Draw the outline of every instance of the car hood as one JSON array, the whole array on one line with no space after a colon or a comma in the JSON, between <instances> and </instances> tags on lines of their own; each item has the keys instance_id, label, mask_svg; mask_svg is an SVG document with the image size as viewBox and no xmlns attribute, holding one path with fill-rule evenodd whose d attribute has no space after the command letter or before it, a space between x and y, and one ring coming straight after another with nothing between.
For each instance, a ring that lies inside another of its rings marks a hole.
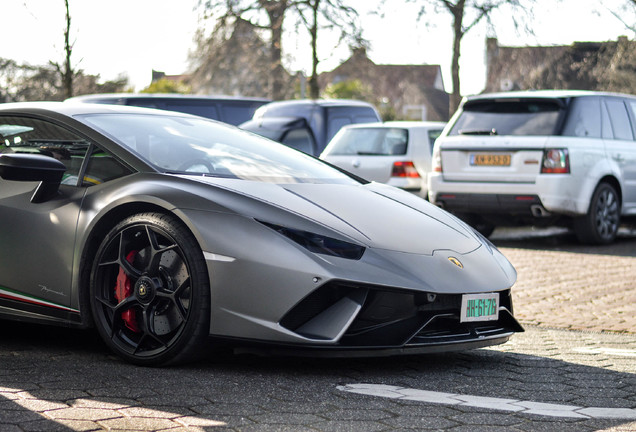
<instances>
[{"instance_id":1,"label":"car hood","mask_svg":"<svg viewBox=\"0 0 636 432\"><path fill-rule=\"evenodd\" d=\"M435 250L449 250L463 254L476 250L481 244L471 229L448 213L420 198L390 186L374 183L356 185L303 183L283 184L208 177L191 178L279 208L339 233L349 239L368 247L407 253L432 255ZM245 214L260 220L264 215L256 214ZM263 220L270 223L281 223L275 220ZM247 213L244 206L239 213ZM302 227L290 226L290 228L303 229Z\"/></svg>"}]
</instances>

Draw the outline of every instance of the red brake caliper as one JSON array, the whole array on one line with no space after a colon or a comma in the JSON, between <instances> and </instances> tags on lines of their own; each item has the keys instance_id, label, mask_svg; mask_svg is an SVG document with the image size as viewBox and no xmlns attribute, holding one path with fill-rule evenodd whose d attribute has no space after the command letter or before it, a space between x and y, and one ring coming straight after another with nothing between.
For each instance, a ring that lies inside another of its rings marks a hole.
<instances>
[{"instance_id":1,"label":"red brake caliper","mask_svg":"<svg viewBox=\"0 0 636 432\"><path fill-rule=\"evenodd\" d=\"M132 294L132 285L130 279L121 266L118 275L115 290L115 298L120 303ZM121 313L121 316L127 328L128 328L134 332L140 332L139 328L137 324L135 310L129 309ZM126 260L130 263L132 263L138 251L132 251L126 256Z\"/></svg>"}]
</instances>

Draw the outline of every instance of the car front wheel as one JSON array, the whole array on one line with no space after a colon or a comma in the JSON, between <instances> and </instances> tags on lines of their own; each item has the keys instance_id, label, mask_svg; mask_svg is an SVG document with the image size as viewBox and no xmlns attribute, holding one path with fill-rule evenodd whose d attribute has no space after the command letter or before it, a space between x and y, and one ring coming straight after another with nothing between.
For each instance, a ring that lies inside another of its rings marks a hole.
<instances>
[{"instance_id":1,"label":"car front wheel","mask_svg":"<svg viewBox=\"0 0 636 432\"><path fill-rule=\"evenodd\" d=\"M90 283L91 305L96 327L108 346L116 353L128 361L140 365L161 365L179 363L190 359L204 349L209 330L210 310L210 294L208 274L201 249L191 233L174 217L157 213L143 213L126 218L110 231L100 245L93 264Z\"/></svg>"},{"instance_id":2,"label":"car front wheel","mask_svg":"<svg viewBox=\"0 0 636 432\"><path fill-rule=\"evenodd\" d=\"M585 216L575 219L574 224L575 234L580 242L588 244L607 244L613 242L616 237L620 223L620 201L616 189L610 184L603 182L598 185L592 197L588 211Z\"/></svg>"}]
</instances>

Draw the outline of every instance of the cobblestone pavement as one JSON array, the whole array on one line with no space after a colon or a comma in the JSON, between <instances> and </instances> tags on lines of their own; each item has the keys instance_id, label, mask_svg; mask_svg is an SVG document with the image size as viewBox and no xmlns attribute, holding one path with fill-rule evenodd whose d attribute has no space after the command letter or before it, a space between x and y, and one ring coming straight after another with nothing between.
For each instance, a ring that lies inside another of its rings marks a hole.
<instances>
[{"instance_id":1,"label":"cobblestone pavement","mask_svg":"<svg viewBox=\"0 0 636 432\"><path fill-rule=\"evenodd\" d=\"M549 231L507 230L493 236L493 241L514 265L518 274L518 279L513 291L515 314L522 323L566 329L636 333L636 233L622 230L619 240L613 245L599 247L581 246L568 232Z\"/></svg>"},{"instance_id":2,"label":"cobblestone pavement","mask_svg":"<svg viewBox=\"0 0 636 432\"><path fill-rule=\"evenodd\" d=\"M496 233L494 241L518 268L519 280L515 290L516 312L526 326L526 332L515 335L507 344L496 347L459 353L389 358L319 360L226 355L214 355L194 365L170 368L142 368L129 365L110 355L95 333L0 321L0 431L80 431L103 430L128 431L391 431L421 430L487 432L557 431L561 432L636 431L636 333L633 322L634 288L629 283L635 278L636 236L624 235L617 244L606 248L585 248L577 245L566 235L536 235Z\"/></svg>"}]
</instances>

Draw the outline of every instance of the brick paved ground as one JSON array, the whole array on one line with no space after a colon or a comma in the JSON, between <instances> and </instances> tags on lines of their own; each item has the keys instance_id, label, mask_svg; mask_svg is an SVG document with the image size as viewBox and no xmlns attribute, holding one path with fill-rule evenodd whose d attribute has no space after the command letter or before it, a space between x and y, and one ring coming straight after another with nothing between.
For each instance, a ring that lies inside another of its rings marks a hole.
<instances>
[{"instance_id":1,"label":"brick paved ground","mask_svg":"<svg viewBox=\"0 0 636 432\"><path fill-rule=\"evenodd\" d=\"M555 330L531 326L504 345L459 353L389 358L348 359L303 359L244 356L217 356L187 367L143 368L127 364L110 355L92 334L57 328L41 328L6 322L0 340L0 432L156 431L177 432L278 432L282 431L333 432L405 431L477 432L636 432L636 361L636 335ZM467 404L447 403L442 396L433 400L399 399L345 392L341 386L369 385L394 386L413 392L439 392L466 399ZM607 415L576 416L553 416L547 411L573 407L594 412L627 412L623 417ZM512 402L535 408L534 412L500 409Z\"/></svg>"},{"instance_id":2,"label":"brick paved ground","mask_svg":"<svg viewBox=\"0 0 636 432\"><path fill-rule=\"evenodd\" d=\"M636 333L636 238L630 231L623 234L615 245L599 247L581 246L567 234L546 236L522 236L518 238L511 234L494 236L494 241L517 269L518 279L513 291L515 314L522 323L562 329Z\"/></svg>"}]
</instances>

